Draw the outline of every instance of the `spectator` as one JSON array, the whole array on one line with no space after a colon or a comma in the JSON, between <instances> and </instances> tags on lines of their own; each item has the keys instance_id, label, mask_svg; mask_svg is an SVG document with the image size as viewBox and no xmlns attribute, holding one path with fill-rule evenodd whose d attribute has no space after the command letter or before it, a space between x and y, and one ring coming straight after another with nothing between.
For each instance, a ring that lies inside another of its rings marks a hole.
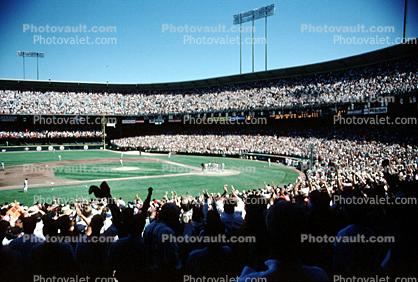
<instances>
[{"instance_id":1,"label":"spectator","mask_svg":"<svg viewBox=\"0 0 418 282\"><path fill-rule=\"evenodd\" d=\"M246 266L241 274L239 281L244 281L251 278L265 278L269 281L327 281L328 277L324 270L318 267L304 265L301 261L301 244L300 237L305 232L304 228L306 224L303 211L296 206L283 200L279 200L269 210L266 218L270 244L272 252L271 259L265 262L267 269L261 272L257 272Z\"/></svg>"}]
</instances>

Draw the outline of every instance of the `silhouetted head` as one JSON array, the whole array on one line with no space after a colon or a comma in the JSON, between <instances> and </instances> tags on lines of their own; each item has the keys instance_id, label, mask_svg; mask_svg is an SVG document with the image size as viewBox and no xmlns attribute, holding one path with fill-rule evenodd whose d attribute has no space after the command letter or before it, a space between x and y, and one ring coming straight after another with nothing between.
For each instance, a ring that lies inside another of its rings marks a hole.
<instances>
[{"instance_id":1,"label":"silhouetted head","mask_svg":"<svg viewBox=\"0 0 418 282\"><path fill-rule=\"evenodd\" d=\"M331 198L327 192L326 190L318 191L319 190L314 190L309 194L309 198L313 208L322 210L324 209L328 209L330 205Z\"/></svg>"},{"instance_id":2,"label":"silhouetted head","mask_svg":"<svg viewBox=\"0 0 418 282\"><path fill-rule=\"evenodd\" d=\"M237 204L237 203L236 199L232 198L227 198L229 199L225 199L224 204L224 212L228 214L233 214L235 212L235 208Z\"/></svg>"},{"instance_id":3,"label":"silhouetted head","mask_svg":"<svg viewBox=\"0 0 418 282\"><path fill-rule=\"evenodd\" d=\"M55 236L58 234L58 230L56 222L53 218L53 214L51 213L47 213L42 216L43 228L43 232L44 236Z\"/></svg>"},{"instance_id":4,"label":"silhouetted head","mask_svg":"<svg viewBox=\"0 0 418 282\"><path fill-rule=\"evenodd\" d=\"M200 205L195 205L193 206L192 221L197 222L203 220L204 216L203 211L203 207Z\"/></svg>"},{"instance_id":5,"label":"silhouetted head","mask_svg":"<svg viewBox=\"0 0 418 282\"><path fill-rule=\"evenodd\" d=\"M102 216L98 214L93 216L90 223L90 227L92 232L92 235L96 236L100 235L100 231L104 224L104 220Z\"/></svg>"},{"instance_id":6,"label":"silhouetted head","mask_svg":"<svg viewBox=\"0 0 418 282\"><path fill-rule=\"evenodd\" d=\"M23 227L23 232L26 234L33 234L34 231L37 223L37 221L35 217L25 217L22 219Z\"/></svg>"},{"instance_id":7,"label":"silhouetted head","mask_svg":"<svg viewBox=\"0 0 418 282\"><path fill-rule=\"evenodd\" d=\"M64 236L68 235L71 225L71 221L69 216L67 215L62 215L64 216L60 216L56 221L56 225L59 230L60 230L60 234Z\"/></svg>"},{"instance_id":8,"label":"silhouetted head","mask_svg":"<svg viewBox=\"0 0 418 282\"><path fill-rule=\"evenodd\" d=\"M6 233L10 225L8 221L2 220L0 220L0 240L2 240L6 235Z\"/></svg>"},{"instance_id":9,"label":"silhouetted head","mask_svg":"<svg viewBox=\"0 0 418 282\"><path fill-rule=\"evenodd\" d=\"M224 225L221 220L220 216L218 212L213 210L208 211L205 227L205 235L210 236L215 236L219 234L223 234L224 232Z\"/></svg>"},{"instance_id":10,"label":"silhouetted head","mask_svg":"<svg viewBox=\"0 0 418 282\"><path fill-rule=\"evenodd\" d=\"M178 208L176 204L172 203L165 203L161 208L159 214L159 220L163 221L169 225L170 227L174 228L179 222L180 209Z\"/></svg>"},{"instance_id":11,"label":"silhouetted head","mask_svg":"<svg viewBox=\"0 0 418 282\"><path fill-rule=\"evenodd\" d=\"M263 224L263 218L264 218L267 207L267 199L262 196L256 195L251 195L246 199L245 203L245 209L246 213L245 217L245 221L247 225L256 225Z\"/></svg>"},{"instance_id":12,"label":"silhouetted head","mask_svg":"<svg viewBox=\"0 0 418 282\"><path fill-rule=\"evenodd\" d=\"M296 205L285 201L278 201L267 211L266 221L268 233L272 246L273 256L278 259L297 257L301 243L301 236L305 229L305 215L303 209Z\"/></svg>"},{"instance_id":13,"label":"silhouetted head","mask_svg":"<svg viewBox=\"0 0 418 282\"><path fill-rule=\"evenodd\" d=\"M126 209L122 209L121 216L121 228L120 232L122 236L127 235L129 234L134 235L135 231L134 211L132 208L131 208L124 208Z\"/></svg>"}]
</instances>

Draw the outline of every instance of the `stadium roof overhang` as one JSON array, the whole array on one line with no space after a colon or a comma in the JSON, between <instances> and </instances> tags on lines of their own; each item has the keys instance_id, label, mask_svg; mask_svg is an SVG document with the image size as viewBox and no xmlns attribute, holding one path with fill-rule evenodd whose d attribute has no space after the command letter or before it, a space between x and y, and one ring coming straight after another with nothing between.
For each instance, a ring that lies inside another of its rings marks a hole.
<instances>
[{"instance_id":1,"label":"stadium roof overhang","mask_svg":"<svg viewBox=\"0 0 418 282\"><path fill-rule=\"evenodd\" d=\"M48 91L73 91L96 92L120 92L124 93L144 91L159 91L184 90L196 88L217 87L230 84L235 84L246 83L263 80L268 80L301 76L338 71L356 68L383 62L387 62L405 57L417 56L418 52L418 47L417 40L413 40L413 44L402 44L359 55L326 62L294 67L251 73L239 75L235 75L198 80L178 82L143 84L119 84L107 83L85 82L44 81L23 80L9 79L0 79L0 89L19 90Z\"/></svg>"}]
</instances>

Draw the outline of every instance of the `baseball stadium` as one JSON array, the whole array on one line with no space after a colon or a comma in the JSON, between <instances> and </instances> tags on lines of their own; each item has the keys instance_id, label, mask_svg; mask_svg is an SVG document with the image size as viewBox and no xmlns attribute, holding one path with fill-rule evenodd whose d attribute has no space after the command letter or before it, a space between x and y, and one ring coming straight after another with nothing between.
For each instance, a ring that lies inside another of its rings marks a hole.
<instances>
[{"instance_id":1,"label":"baseball stadium","mask_svg":"<svg viewBox=\"0 0 418 282\"><path fill-rule=\"evenodd\" d=\"M45 0L0 3L0 33L11 40L0 43L0 171L0 281L227 281L338 281L347 282L389 279L411 282L418 277L418 250L416 220L418 210L418 2L413 0L363 1L209 1L178 3L163 0L155 2L77 1L61 4Z\"/></svg>"},{"instance_id":2,"label":"baseball stadium","mask_svg":"<svg viewBox=\"0 0 418 282\"><path fill-rule=\"evenodd\" d=\"M59 145L50 145L52 152L45 147L43 151L11 152L2 154L2 160L5 164L4 172L1 176L1 200L11 202L18 200L23 203L31 203L35 201L51 201L55 200L66 201L79 198L88 198L87 190L90 185L106 181L112 184L115 196L126 198L133 198L138 194L144 193L146 187L157 187L154 195L161 198L167 193L173 191L182 194L197 195L204 190L211 192L221 192L225 183L239 187L262 187L266 183L273 183L283 185L293 183L299 175L297 170L278 163L268 166L267 162L215 156L171 155L169 158L167 153L145 153L140 156L138 151L122 153L117 151L95 149L87 150L59 150ZM213 170L200 168L202 163L216 163L225 165L225 169L218 168ZM30 181L30 188L27 193L23 193L23 185L26 178Z\"/></svg>"}]
</instances>

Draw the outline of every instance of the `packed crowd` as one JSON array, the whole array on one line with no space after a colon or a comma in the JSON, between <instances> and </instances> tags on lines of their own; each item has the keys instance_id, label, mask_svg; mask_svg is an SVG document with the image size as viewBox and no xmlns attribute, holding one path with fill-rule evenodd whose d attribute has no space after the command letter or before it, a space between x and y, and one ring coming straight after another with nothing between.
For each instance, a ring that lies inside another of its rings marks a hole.
<instances>
[{"instance_id":1,"label":"packed crowd","mask_svg":"<svg viewBox=\"0 0 418 282\"><path fill-rule=\"evenodd\" d=\"M314 183L325 182L332 186L336 185L335 167L338 167L342 176L350 178L352 173L355 172L379 182L383 179L383 169L380 165L382 161L387 159L402 171L401 177L412 177L417 168L418 152L418 146L412 144L388 143L384 142L384 137L382 136L383 141L369 141L358 137L349 139L342 136L335 135L331 138L327 137L317 137L307 134L307 136L244 135L157 135L133 137L114 140L113 143L120 148L141 148L145 150L150 150L164 152L196 153L201 154L240 155L247 153L263 153L294 157L311 158L311 153L315 158L314 168L311 173L315 173Z\"/></svg>"},{"instance_id":2,"label":"packed crowd","mask_svg":"<svg viewBox=\"0 0 418 282\"><path fill-rule=\"evenodd\" d=\"M159 135L128 138L112 141L121 148L133 147L168 152L235 154L250 152L269 153L313 159L312 165L292 183L280 187L266 183L264 187L235 187L226 183L220 193L203 192L198 195L177 195L174 191L159 199L151 197L153 191L150 187L146 196L140 190L133 200L118 198L106 182L90 187L83 199L64 199L58 198L26 205L16 202L3 204L0 209L0 281L34 281L34 275L45 277L94 277L112 277L120 281L183 281L205 277L239 277L237 281L323 281L339 275L343 277L379 275L417 275L418 252L416 218L418 211L417 189L418 185L418 145L411 135L399 136L379 132L378 142L361 135L360 129L355 136L351 131L315 130L316 134L309 130L289 132L285 136L263 135ZM393 240L379 242L315 242L301 240L307 236L320 237L329 236L374 238L382 236ZM402 205L397 204L399 199L405 199ZM350 204L355 199L362 204ZM247 280L251 278L268 280Z\"/></svg>"},{"instance_id":3,"label":"packed crowd","mask_svg":"<svg viewBox=\"0 0 418 282\"><path fill-rule=\"evenodd\" d=\"M378 180L353 170L349 178L342 176L336 167L336 186L330 186L324 181L309 174L298 178L295 183L279 187L269 184L255 189L241 190L225 185L221 194L204 191L199 195L178 195L174 192L168 193L161 199L153 199L151 187L143 200L138 193L133 200L126 202L121 198L112 197L110 188L105 181L99 187L91 185L89 192L95 194L95 199L66 201L57 198L48 203L40 202L27 206L15 202L2 205L0 211L0 281L34 281L34 277L89 277L93 282L96 277L113 277L120 281L192 281L189 279L224 279L228 277L239 277L237 281L328 281L334 274L344 277L378 275L417 275L417 231L415 219L417 215L417 171L416 164L401 170L398 162L390 159L389 163L375 164L384 168L382 178ZM308 234L312 236L362 236L366 238L387 235L395 240L376 243L366 242L304 242L301 237ZM363 199L375 197L389 201L385 205L368 204L352 205L336 200L335 195L350 199ZM392 205L395 200L401 198L416 199L414 204L400 206Z\"/></svg>"},{"instance_id":4,"label":"packed crowd","mask_svg":"<svg viewBox=\"0 0 418 282\"><path fill-rule=\"evenodd\" d=\"M0 90L0 114L43 114L140 115L238 110L265 109L312 106L341 103L350 103L374 101L376 97L409 93L418 89L417 60L413 58L406 61L400 61L347 71L293 78L285 78L273 81L208 88L157 93L153 92L124 94L118 93L105 93L63 92L50 91L45 93L29 91Z\"/></svg>"},{"instance_id":5,"label":"packed crowd","mask_svg":"<svg viewBox=\"0 0 418 282\"><path fill-rule=\"evenodd\" d=\"M153 198L151 187L145 196L139 187L134 199L120 199L106 182L89 188L84 199L55 199L26 205L18 202L0 204L0 281L42 281L34 277L91 277L109 277L122 281L189 281L193 278L239 277L237 281L330 281L333 275L367 277L373 275L418 276L418 249L416 221L418 214L417 190L418 184L418 148L416 140L379 132L379 138L369 139L356 134L333 133L331 129L326 132L289 133L285 135L263 134L184 134L140 136L113 140L112 144L122 149L135 148L153 151L229 155L242 155L246 153L264 153L302 158L304 162L312 161L294 183L281 186L266 183L263 187L236 187L225 184L220 193L203 192L198 195L178 195L172 192L159 199ZM0 91L0 112L4 114L143 114L279 107L342 102L369 98L374 95L394 95L417 90L416 62L394 64L389 68L366 68L355 71L233 87L199 90L192 93L144 93L140 94L35 92ZM54 132L3 132L0 138L19 138L100 137L102 132ZM304 235L365 237L386 236L395 238L390 242L306 242L301 239ZM361 204L348 204L340 199L363 200ZM364 204L371 199L385 200L383 204ZM406 204L394 204L400 199L411 200ZM232 238L245 240L236 243Z\"/></svg>"},{"instance_id":6,"label":"packed crowd","mask_svg":"<svg viewBox=\"0 0 418 282\"><path fill-rule=\"evenodd\" d=\"M46 130L44 131L20 131L16 132L10 131L0 131L0 139L38 139L59 138L95 138L102 137L103 132L99 131L50 131Z\"/></svg>"}]
</instances>

